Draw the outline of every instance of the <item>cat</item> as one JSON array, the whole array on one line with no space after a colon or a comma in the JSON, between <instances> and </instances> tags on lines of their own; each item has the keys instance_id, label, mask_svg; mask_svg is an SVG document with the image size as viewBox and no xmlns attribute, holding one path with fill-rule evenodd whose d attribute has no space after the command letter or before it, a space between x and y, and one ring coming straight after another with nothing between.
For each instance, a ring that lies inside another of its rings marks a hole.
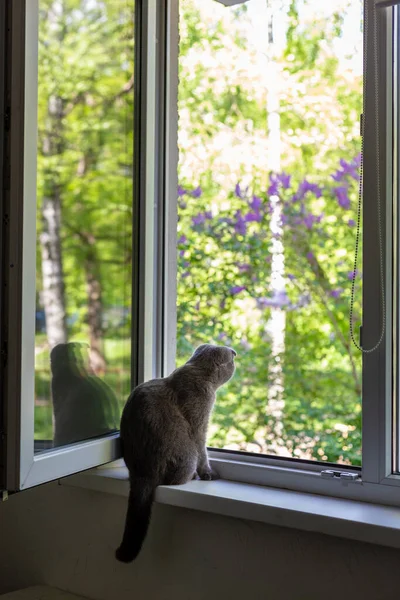
<instances>
[{"instance_id":1,"label":"cat","mask_svg":"<svg viewBox=\"0 0 400 600\"><path fill-rule=\"evenodd\" d=\"M88 371L82 353L84 345L79 343L61 343L54 347L50 354L50 360L52 375L51 387L52 391L54 422L54 446L61 446L103 435L118 430L119 410L117 398L107 384L99 378Z\"/></svg>"},{"instance_id":2,"label":"cat","mask_svg":"<svg viewBox=\"0 0 400 600\"><path fill-rule=\"evenodd\" d=\"M229 347L204 344L197 348L189 360L165 379L155 379L142 384L135 388L128 399L122 414L120 431L123 455L129 473L130 489L123 541L116 552L116 558L123 562L130 562L138 556L147 533L155 491L157 485L177 485L185 483L194 478L209 480L218 478L208 462L206 443L208 423L215 400L216 390L233 376L235 369L234 359L236 352Z\"/></svg>"}]
</instances>

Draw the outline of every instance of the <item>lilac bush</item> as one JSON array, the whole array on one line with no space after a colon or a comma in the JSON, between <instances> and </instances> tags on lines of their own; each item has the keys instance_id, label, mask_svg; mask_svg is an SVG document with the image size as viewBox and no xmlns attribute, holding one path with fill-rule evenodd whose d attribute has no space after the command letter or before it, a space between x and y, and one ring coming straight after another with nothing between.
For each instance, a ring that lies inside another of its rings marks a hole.
<instances>
[{"instance_id":1,"label":"lilac bush","mask_svg":"<svg viewBox=\"0 0 400 600\"><path fill-rule=\"evenodd\" d=\"M248 382L255 402L244 398L241 386L232 384L237 398L226 395L226 406L234 407L235 429L238 425L236 417L252 422L244 433L251 438L259 424L274 429L266 420L265 409L268 388L271 384L268 366L271 356L271 339L267 329L272 309L286 312L285 348L283 357L285 408L284 439L276 442L302 446L305 437L312 439L313 446L330 447L339 434L333 429L338 418L353 426L359 417L360 363L350 344L348 330L348 307L351 279L353 275L354 233L360 156L350 160L340 160L337 170L323 181L309 175L299 180L297 174L271 173L264 191L260 185L246 186L239 181L228 195L229 209L210 208L216 192L210 185L179 185L178 280L178 351L184 355L189 345L212 339L242 345L246 352L240 363L241 377ZM274 238L282 241L285 289L275 289L271 281ZM355 319L359 321L362 274L356 270L357 296ZM343 454L343 439L329 450L339 461ZM225 413L219 422L222 428L232 427L233 421ZM360 439L353 443L353 462L358 459ZM279 226L272 231L270 221L279 214ZM322 420L328 428L316 442ZM300 431L297 422L299 412L306 417ZM352 402L338 400L342 395ZM332 397L338 401L332 409ZM321 370L321 360L327 367Z\"/></svg>"}]
</instances>

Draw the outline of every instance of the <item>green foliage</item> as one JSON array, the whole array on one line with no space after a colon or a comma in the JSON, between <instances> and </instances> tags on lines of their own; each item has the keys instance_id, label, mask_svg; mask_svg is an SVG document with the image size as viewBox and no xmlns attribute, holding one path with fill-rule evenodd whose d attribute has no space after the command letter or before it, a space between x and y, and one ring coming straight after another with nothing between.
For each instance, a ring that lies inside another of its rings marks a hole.
<instances>
[{"instance_id":1,"label":"green foliage","mask_svg":"<svg viewBox=\"0 0 400 600\"><path fill-rule=\"evenodd\" d=\"M102 327L100 342L106 363L105 380L110 380L121 401L126 400L130 387L130 347L125 341L130 335L131 258L132 236L133 112L134 1L94 3L86 0L42 0L40 4L39 49L37 220L37 310L43 309L42 245L46 244L44 216L42 208L43 198L60 207L60 237L69 340L91 341L92 334L89 324L89 279L95 276L98 286L92 294ZM37 340L36 375L37 419L35 429L37 439L46 437L51 429L51 401L48 345L38 334ZM112 343L124 349L123 354L110 351Z\"/></svg>"},{"instance_id":2,"label":"green foliage","mask_svg":"<svg viewBox=\"0 0 400 600\"><path fill-rule=\"evenodd\" d=\"M194 0L182 0L179 104L184 143L180 146L180 187L178 238L179 265L178 278L178 363L182 363L197 344L208 341L231 344L238 352L237 373L233 381L219 393L210 436L211 445L356 464L361 464L361 357L355 354L349 341L348 318L350 275L353 269L354 230L358 170L357 161L351 161L360 152L357 125L362 103L362 80L345 71L334 53L334 42L341 36L344 19L338 12L305 25L297 2L291 2L285 51L275 59L281 66L284 86L280 98L280 131L282 143L282 166L291 176L291 183L275 190L265 167L257 167L258 157L252 148L252 140L267 140L267 95L260 94L261 80L248 78L239 65L244 50L250 67L256 64L256 52L236 24L237 14L215 9L211 18L205 7L201 16ZM283 408L277 418L270 406L275 382L270 323L273 307L271 280L272 243L270 198L275 193L279 193L286 279L282 309L285 313L285 345L280 360L283 383ZM213 54L216 30L224 41L230 38L228 64L203 59ZM221 158L217 140L222 131L232 152ZM232 190L243 178L250 186L248 193L235 195ZM237 137L241 140L242 157L230 164ZM355 315L359 323L361 288L357 279ZM186 21L191 22L193 10L196 15L196 36L187 31ZM252 218L254 198L262 200L259 215ZM305 189L311 180L315 190Z\"/></svg>"},{"instance_id":3,"label":"green foliage","mask_svg":"<svg viewBox=\"0 0 400 600\"><path fill-rule=\"evenodd\" d=\"M349 341L347 321L354 238L354 218L357 190L358 120L362 104L362 79L343 67L334 51L343 31L344 18L342 12L304 22L301 3L294 0L290 6L284 52L274 58L280 72L279 101L282 171L291 175L290 181L268 169L268 70L249 28L251 9L246 5L230 10L210 0L180 0L179 166L178 279L177 363L182 365L197 344L210 342L230 344L238 353L236 377L219 392L209 439L214 446L357 464L361 461L361 422L360 357L354 354ZM83 0L41 1L39 64L38 200L58 193L62 201L61 237L69 337L85 340L89 337L88 318L87 264L95 268L101 288L101 309L108 319L102 336L107 367L104 377L124 400L129 390L129 317L122 319L117 310L130 310L133 135L133 1L94 3ZM46 340L37 334L36 437L44 439L51 434L50 381ZM276 240L271 219L278 209L281 215L280 234L285 265L285 294L273 297L272 260ZM274 354L270 319L278 310L285 313L285 345L279 357ZM42 290L40 238L43 223L38 209L38 308ZM279 377L284 389L280 413L272 409ZM360 320L360 285L357 281L356 319ZM55 99L59 108L58 118L51 109ZM64 10L52 14L55 3Z\"/></svg>"}]
</instances>

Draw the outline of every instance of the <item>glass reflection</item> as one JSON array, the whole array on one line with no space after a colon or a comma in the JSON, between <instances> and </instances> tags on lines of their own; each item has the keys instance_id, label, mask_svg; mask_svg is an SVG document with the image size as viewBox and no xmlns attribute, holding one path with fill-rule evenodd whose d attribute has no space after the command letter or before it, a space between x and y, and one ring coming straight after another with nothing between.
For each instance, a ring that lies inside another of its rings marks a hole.
<instances>
[{"instance_id":1,"label":"glass reflection","mask_svg":"<svg viewBox=\"0 0 400 600\"><path fill-rule=\"evenodd\" d=\"M54 416L54 446L64 445L85 439L93 438L118 429L119 423L118 401L112 389L102 380L91 372L89 362L83 353L86 345L75 343L59 344L52 349L50 356L52 381L51 386Z\"/></svg>"},{"instance_id":2,"label":"glass reflection","mask_svg":"<svg viewBox=\"0 0 400 600\"><path fill-rule=\"evenodd\" d=\"M130 331L132 219L134 39L134 0L39 0L38 166L37 185L37 269L35 371L35 452L116 431L119 425L119 414L130 388Z\"/></svg>"}]
</instances>

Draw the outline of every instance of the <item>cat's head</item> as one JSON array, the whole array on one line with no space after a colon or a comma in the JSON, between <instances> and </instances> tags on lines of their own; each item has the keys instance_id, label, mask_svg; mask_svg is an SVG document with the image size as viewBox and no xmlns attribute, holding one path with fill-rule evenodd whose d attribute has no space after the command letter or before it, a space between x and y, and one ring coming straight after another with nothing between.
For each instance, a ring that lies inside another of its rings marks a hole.
<instances>
[{"instance_id":1,"label":"cat's head","mask_svg":"<svg viewBox=\"0 0 400 600\"><path fill-rule=\"evenodd\" d=\"M84 360L82 350L88 345L84 343L74 342L67 343L62 343L58 344L51 350L50 359L51 367L53 374L61 372L65 369L81 369L84 365Z\"/></svg>"},{"instance_id":2,"label":"cat's head","mask_svg":"<svg viewBox=\"0 0 400 600\"><path fill-rule=\"evenodd\" d=\"M201 344L195 351L187 363L200 367L216 386L219 387L231 379L235 371L235 366L234 359L237 353L233 349L227 346L218 346L210 344Z\"/></svg>"}]
</instances>

